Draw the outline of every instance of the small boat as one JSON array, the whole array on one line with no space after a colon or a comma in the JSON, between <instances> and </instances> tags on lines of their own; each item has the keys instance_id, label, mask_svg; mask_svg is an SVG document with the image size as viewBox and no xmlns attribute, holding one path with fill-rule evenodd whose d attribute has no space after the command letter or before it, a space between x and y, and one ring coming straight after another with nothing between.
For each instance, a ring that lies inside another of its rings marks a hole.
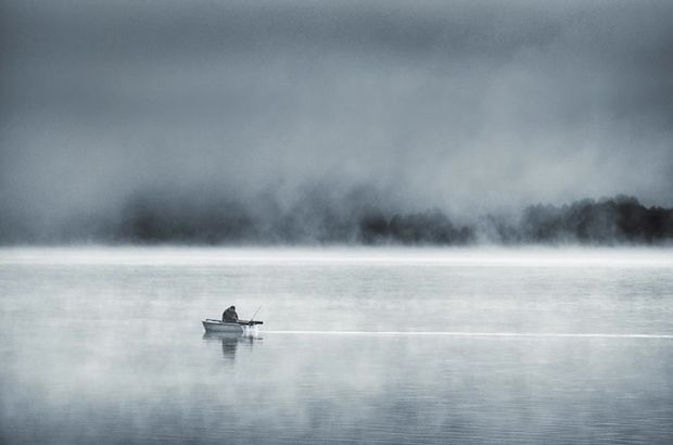
<instances>
[{"instance_id":1,"label":"small boat","mask_svg":"<svg viewBox=\"0 0 673 445\"><path fill-rule=\"evenodd\" d=\"M224 322L220 320L211 319L207 319L202 321L202 323L207 333L208 332L221 332L238 333L243 332L245 327L251 328L257 325L263 324L263 321L244 320L240 320L233 322Z\"/></svg>"}]
</instances>

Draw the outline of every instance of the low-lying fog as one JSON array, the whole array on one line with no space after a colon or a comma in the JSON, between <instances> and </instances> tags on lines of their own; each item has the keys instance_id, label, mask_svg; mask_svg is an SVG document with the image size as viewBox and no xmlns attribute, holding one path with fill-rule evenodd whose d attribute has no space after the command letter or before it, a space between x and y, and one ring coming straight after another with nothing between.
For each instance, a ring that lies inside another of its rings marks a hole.
<instances>
[{"instance_id":1,"label":"low-lying fog","mask_svg":"<svg viewBox=\"0 0 673 445\"><path fill-rule=\"evenodd\" d=\"M548 443L557 444L669 443L673 437L673 257L668 249L436 248L370 248L254 249L244 248L108 247L93 246L82 248L0 248L0 353L0 438L8 443L129 444L165 443L232 444L365 443ZM218 318L232 304L241 317L265 321L256 334L237 337L204 335L203 318Z\"/></svg>"}]
</instances>

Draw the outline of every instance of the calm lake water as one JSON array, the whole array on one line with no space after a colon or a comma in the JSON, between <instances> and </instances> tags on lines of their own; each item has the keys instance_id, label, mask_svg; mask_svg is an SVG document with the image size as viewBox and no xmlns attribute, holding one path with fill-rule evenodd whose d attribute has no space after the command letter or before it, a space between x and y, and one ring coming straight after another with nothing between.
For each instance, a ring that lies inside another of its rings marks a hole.
<instances>
[{"instance_id":1,"label":"calm lake water","mask_svg":"<svg viewBox=\"0 0 673 445\"><path fill-rule=\"evenodd\" d=\"M673 443L673 250L606 250L370 249L237 249L121 248L39 249L0 249L0 444L218 443L235 444L398 443L431 444L458 443ZM201 318L220 318L223 308L235 303L241 318L249 318L260 305L261 330L239 337L204 336Z\"/></svg>"}]
</instances>

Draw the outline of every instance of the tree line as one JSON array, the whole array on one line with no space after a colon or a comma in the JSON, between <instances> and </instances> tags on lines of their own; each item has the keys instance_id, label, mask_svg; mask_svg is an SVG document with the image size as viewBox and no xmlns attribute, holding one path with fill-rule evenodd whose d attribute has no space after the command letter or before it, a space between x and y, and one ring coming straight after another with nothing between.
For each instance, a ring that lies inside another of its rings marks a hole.
<instances>
[{"instance_id":1,"label":"tree line","mask_svg":"<svg viewBox=\"0 0 673 445\"><path fill-rule=\"evenodd\" d=\"M516 215L487 215L460 220L455 219L438 209L416 212L402 212L372 205L376 200L374 195L357 194L341 199L326 199L322 193L315 193L287 208L281 208L273 198L252 205L248 202L222 198L194 199L177 199L173 196L135 195L114 218L74 218L60 227L51 227L48 233L38 233L30 230L27 224L0 217L0 244L41 244L71 242L92 242L134 244L259 244L296 245L317 244L412 245L469 245L483 242L508 245L527 244L589 244L606 245L629 244L673 244L673 208L646 207L633 197L623 196L599 200L585 199L561 206L540 204L528 206Z\"/></svg>"},{"instance_id":2,"label":"tree line","mask_svg":"<svg viewBox=\"0 0 673 445\"><path fill-rule=\"evenodd\" d=\"M259 218L240 204L193 212L177 212L145 205L135 205L118 228L116 238L137 242L161 242L180 241L215 244L260 242L277 243L358 243L370 245L389 244L420 245L467 245L482 241L507 244L554 244L569 243L609 245L618 244L657 244L673 241L673 208L645 207L634 197L619 196L598 201L587 199L560 206L539 204L526 207L517 218L507 218L487 215L467 224L454 223L445 213L437 209L420 212L405 213L387 212L368 206L345 214L330 211L329 206L322 207L313 212L309 209Z\"/></svg>"}]
</instances>

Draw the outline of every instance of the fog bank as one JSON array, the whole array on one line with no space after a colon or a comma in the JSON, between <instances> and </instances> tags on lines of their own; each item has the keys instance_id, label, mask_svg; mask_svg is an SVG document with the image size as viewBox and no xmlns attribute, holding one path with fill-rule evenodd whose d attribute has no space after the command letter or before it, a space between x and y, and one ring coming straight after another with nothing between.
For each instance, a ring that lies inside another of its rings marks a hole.
<instances>
[{"instance_id":1,"label":"fog bank","mask_svg":"<svg viewBox=\"0 0 673 445\"><path fill-rule=\"evenodd\" d=\"M0 7L0 238L5 242L58 242L65 239L158 240L186 239L207 242L285 242L370 240L368 233L388 239L408 225L433 226L428 242L478 238L486 214L520 215L530 203L561 204L622 194L636 197L646 206L673 207L673 3L666 1L571 1L556 3L537 1L345 1L177 1L5 0ZM548 237L527 232L513 239ZM511 239L498 228L496 238Z\"/></svg>"},{"instance_id":2,"label":"fog bank","mask_svg":"<svg viewBox=\"0 0 673 445\"><path fill-rule=\"evenodd\" d=\"M452 218L437 208L416 212L406 212L396 208L377 205L377 194L370 190L355 190L343 195L331 196L327 199L323 193L307 192L290 206L284 206L267 195L244 201L218 196L200 200L156 194L136 196L125 205L122 212L106 219L82 215L78 218L72 218L64 226L48 225L48 231L39 231L18 221L4 221L0 228L0 244L48 244L79 243L238 245L459 245L490 244L513 245L529 244L658 245L673 243L673 208L645 207L637 199L623 196L596 201L587 199L560 206L540 204L526 207L521 213L485 214L467 219Z\"/></svg>"}]
</instances>

